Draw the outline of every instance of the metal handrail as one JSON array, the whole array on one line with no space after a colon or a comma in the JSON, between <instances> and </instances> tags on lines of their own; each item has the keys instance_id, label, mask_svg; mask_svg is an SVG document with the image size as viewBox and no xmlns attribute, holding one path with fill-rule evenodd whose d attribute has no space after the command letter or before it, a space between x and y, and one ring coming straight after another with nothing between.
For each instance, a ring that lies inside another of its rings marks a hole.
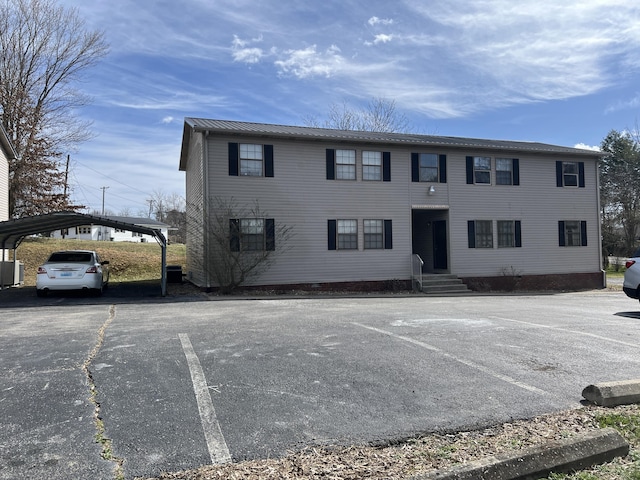
<instances>
[{"instance_id":1,"label":"metal handrail","mask_svg":"<svg viewBox=\"0 0 640 480\"><path fill-rule=\"evenodd\" d=\"M424 263L420 256L417 254L412 254L411 259L411 274L413 290L422 291L423 282L422 271Z\"/></svg>"}]
</instances>

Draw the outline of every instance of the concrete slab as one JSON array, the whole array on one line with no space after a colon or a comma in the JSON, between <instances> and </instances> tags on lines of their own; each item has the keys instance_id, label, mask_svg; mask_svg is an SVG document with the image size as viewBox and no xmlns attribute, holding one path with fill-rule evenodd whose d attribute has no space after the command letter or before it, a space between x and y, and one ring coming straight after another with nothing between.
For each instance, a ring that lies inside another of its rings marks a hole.
<instances>
[{"instance_id":1,"label":"concrete slab","mask_svg":"<svg viewBox=\"0 0 640 480\"><path fill-rule=\"evenodd\" d=\"M587 386L582 392L583 397L594 404L607 407L627 404L640 403L640 379L634 380L620 381L601 383Z\"/></svg>"},{"instance_id":2,"label":"concrete slab","mask_svg":"<svg viewBox=\"0 0 640 480\"><path fill-rule=\"evenodd\" d=\"M554 442L544 446L531 448L519 453L512 453L491 457L459 467L433 473L411 477L411 480L518 480L545 478L551 473L565 473L581 470L592 466L610 461L619 456L626 456L629 452L629 445L616 430L608 428L598 431L592 432L559 442Z\"/></svg>"}]
</instances>

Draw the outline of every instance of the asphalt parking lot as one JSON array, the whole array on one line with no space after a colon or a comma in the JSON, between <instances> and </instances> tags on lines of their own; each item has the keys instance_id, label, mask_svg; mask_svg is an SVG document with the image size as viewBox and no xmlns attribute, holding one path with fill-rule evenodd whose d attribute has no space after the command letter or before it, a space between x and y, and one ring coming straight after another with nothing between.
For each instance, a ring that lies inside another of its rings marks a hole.
<instances>
[{"instance_id":1,"label":"asphalt parking lot","mask_svg":"<svg viewBox=\"0 0 640 480\"><path fill-rule=\"evenodd\" d=\"M600 291L546 295L508 295L452 297L399 296L336 298L288 298L208 300L203 297L163 298L140 290L141 297L119 295L116 288L103 297L53 296L44 300L0 290L0 478L114 478L114 460L102 460L95 438L94 405L90 400L90 385L94 385L105 437L111 438L113 456L121 461L126 479L223 461L273 457L312 445L383 443L427 432L469 429L581 406L581 390L590 383L640 378L640 306L620 292Z\"/></svg>"}]
</instances>

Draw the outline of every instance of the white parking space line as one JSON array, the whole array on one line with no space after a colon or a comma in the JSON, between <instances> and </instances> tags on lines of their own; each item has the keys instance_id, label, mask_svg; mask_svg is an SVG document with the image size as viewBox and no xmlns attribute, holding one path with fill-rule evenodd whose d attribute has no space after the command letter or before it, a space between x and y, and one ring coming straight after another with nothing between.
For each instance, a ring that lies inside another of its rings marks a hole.
<instances>
[{"instance_id":1,"label":"white parking space line","mask_svg":"<svg viewBox=\"0 0 640 480\"><path fill-rule=\"evenodd\" d=\"M179 338L188 363L199 412L209 453L213 464L227 463L231 462L231 456L220 427L202 368L198 358L187 334L179 334Z\"/></svg>"},{"instance_id":2,"label":"white parking space line","mask_svg":"<svg viewBox=\"0 0 640 480\"><path fill-rule=\"evenodd\" d=\"M351 323L355 325L373 331L407 342L438 353L440 355L455 361L469 367L480 371L497 379L526 390L542 395L551 395L550 393L535 387L516 380L510 377L496 372L476 363L456 356L446 352L436 347L417 340L378 328L364 325L356 322Z\"/></svg>"},{"instance_id":3,"label":"white parking space line","mask_svg":"<svg viewBox=\"0 0 640 480\"><path fill-rule=\"evenodd\" d=\"M488 318L505 321L516 323L538 328L550 329L590 337L605 341L619 344L636 348L640 348L640 344L627 342L606 337L586 332L550 325L546 325L529 322L496 316L491 316L486 318Z\"/></svg>"}]
</instances>

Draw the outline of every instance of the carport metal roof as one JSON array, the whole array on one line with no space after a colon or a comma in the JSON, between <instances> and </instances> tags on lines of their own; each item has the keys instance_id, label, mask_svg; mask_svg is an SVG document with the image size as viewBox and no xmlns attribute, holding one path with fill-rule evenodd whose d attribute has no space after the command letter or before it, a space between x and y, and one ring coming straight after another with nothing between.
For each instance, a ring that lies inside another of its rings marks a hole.
<instances>
[{"instance_id":1,"label":"carport metal roof","mask_svg":"<svg viewBox=\"0 0 640 480\"><path fill-rule=\"evenodd\" d=\"M162 257L161 287L163 296L166 296L166 250L167 242L160 230L92 215L65 211L48 214L28 217L0 222L0 250L9 249L15 250L26 236L42 233L48 233L55 230L85 225L101 225L153 236L161 247Z\"/></svg>"}]
</instances>

